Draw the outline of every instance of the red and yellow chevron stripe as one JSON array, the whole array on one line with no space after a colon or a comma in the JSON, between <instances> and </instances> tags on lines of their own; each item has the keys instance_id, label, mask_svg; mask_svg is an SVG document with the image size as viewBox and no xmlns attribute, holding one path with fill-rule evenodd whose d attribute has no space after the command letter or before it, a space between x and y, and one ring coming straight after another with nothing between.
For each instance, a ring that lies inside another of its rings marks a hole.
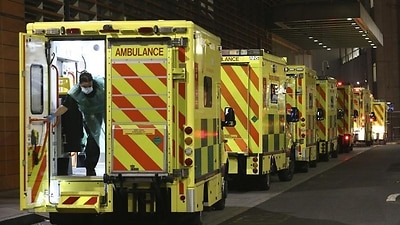
<instances>
[{"instance_id":1,"label":"red and yellow chevron stripe","mask_svg":"<svg viewBox=\"0 0 400 225\"><path fill-rule=\"evenodd\" d=\"M256 100L254 96L259 96L260 92L258 76L254 70L248 65L222 65L221 78L223 81L221 87L221 92L223 99L223 105L229 105L235 109L237 123L235 127L229 127L225 128L231 139L227 143L227 150L246 153L256 153L260 151L259 140L260 136L259 131L257 128L257 119L253 122L252 118L259 118L259 111L260 103Z\"/></svg>"},{"instance_id":2,"label":"red and yellow chevron stripe","mask_svg":"<svg viewBox=\"0 0 400 225\"><path fill-rule=\"evenodd\" d=\"M166 169L165 150L167 148L166 143L165 136L167 120L167 79L166 60L160 60L153 62L144 60L144 62L116 62L112 64L112 120L114 125L113 130L113 171L163 171Z\"/></svg>"},{"instance_id":3,"label":"red and yellow chevron stripe","mask_svg":"<svg viewBox=\"0 0 400 225\"><path fill-rule=\"evenodd\" d=\"M343 119L338 120L337 123L338 130L338 134L342 135L347 134L352 134L353 132L353 120L352 116L353 112L353 101L352 86L350 85L342 85L344 86L339 86L337 90L337 104L338 109L342 109L344 114L344 115Z\"/></svg>"}]
</instances>

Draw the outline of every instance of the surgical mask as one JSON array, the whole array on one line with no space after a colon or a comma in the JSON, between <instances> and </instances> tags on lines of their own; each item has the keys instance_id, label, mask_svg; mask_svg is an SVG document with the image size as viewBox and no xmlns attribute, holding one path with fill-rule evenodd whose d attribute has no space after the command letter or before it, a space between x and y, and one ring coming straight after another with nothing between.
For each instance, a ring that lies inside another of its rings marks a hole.
<instances>
[{"instance_id":1,"label":"surgical mask","mask_svg":"<svg viewBox=\"0 0 400 225\"><path fill-rule=\"evenodd\" d=\"M81 91L85 94L89 94L93 91L93 87L92 86L90 87L81 87Z\"/></svg>"}]
</instances>

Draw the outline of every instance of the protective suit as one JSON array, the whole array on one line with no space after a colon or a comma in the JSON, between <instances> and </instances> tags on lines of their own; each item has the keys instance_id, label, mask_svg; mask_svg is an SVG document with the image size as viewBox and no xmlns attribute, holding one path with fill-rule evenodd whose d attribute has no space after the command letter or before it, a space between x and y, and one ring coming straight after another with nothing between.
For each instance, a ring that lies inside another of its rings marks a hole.
<instances>
[{"instance_id":1,"label":"protective suit","mask_svg":"<svg viewBox=\"0 0 400 225\"><path fill-rule=\"evenodd\" d=\"M85 162L88 175L95 175L95 171L94 168L96 167L100 154L100 138L102 131L101 127L104 119L105 113L105 99L104 82L104 78L98 78L93 78L93 91L88 94L83 93L79 85L75 85L68 93L79 105L79 110L83 113L84 117L84 126L88 136L85 150L86 156Z\"/></svg>"}]
</instances>

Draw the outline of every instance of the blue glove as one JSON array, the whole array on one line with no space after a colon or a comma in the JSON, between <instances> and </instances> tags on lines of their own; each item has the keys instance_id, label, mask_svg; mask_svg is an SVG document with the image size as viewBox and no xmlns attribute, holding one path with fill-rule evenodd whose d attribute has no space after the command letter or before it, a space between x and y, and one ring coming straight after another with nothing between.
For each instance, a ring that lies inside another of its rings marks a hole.
<instances>
[{"instance_id":1,"label":"blue glove","mask_svg":"<svg viewBox=\"0 0 400 225\"><path fill-rule=\"evenodd\" d=\"M54 122L55 118L56 120L56 115L53 113L49 114L49 115L45 117L49 122Z\"/></svg>"}]
</instances>

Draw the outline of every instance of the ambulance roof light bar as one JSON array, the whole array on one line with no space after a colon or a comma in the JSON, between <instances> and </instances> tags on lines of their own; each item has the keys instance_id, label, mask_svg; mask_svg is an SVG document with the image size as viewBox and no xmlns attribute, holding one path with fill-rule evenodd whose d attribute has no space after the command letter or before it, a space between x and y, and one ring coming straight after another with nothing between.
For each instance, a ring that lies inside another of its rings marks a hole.
<instances>
[{"instance_id":1,"label":"ambulance roof light bar","mask_svg":"<svg viewBox=\"0 0 400 225\"><path fill-rule=\"evenodd\" d=\"M223 49L222 51L221 49L221 54L224 56L262 56L264 51L263 49Z\"/></svg>"}]
</instances>

